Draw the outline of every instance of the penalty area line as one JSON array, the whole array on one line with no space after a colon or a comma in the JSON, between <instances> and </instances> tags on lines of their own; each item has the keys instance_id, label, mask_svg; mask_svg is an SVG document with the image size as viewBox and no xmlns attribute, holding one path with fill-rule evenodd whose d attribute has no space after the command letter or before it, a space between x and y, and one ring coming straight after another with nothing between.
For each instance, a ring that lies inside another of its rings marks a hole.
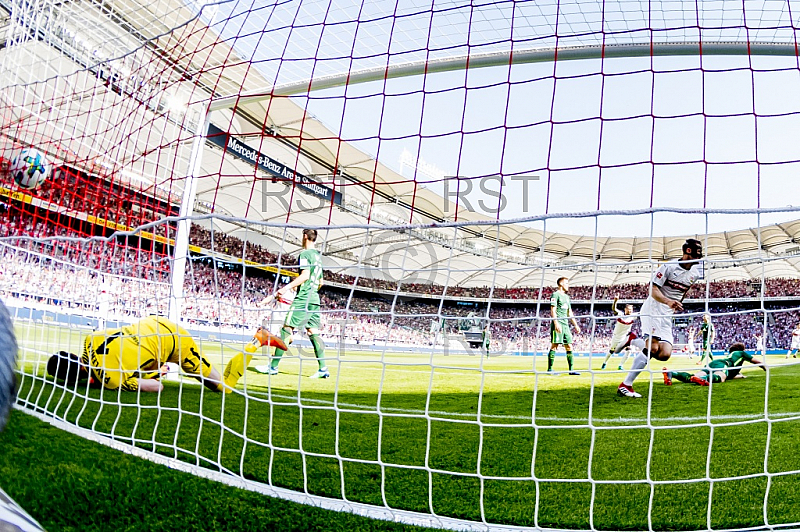
<instances>
[{"instance_id":1,"label":"penalty area line","mask_svg":"<svg viewBox=\"0 0 800 532\"><path fill-rule=\"evenodd\" d=\"M742 421L762 419L767 420L765 414L730 414L728 415L651 417L649 422L691 422L714 421ZM301 402L357 409L372 412L378 412L376 407L362 404L338 402L323 399L301 398ZM649 419L642 417L618 417L614 418L592 418L591 423L647 423ZM591 420L587 417L578 417L574 418L553 416L537 416L534 421L559 422L574 422L587 423ZM468 418L473 418L477 421L477 413L452 412L437 410L428 410L427 415L434 416ZM533 420L530 416L525 416L482 413L480 419L490 419L524 421L529 422ZM401 414L426 415L424 410L416 409L407 409L396 407L381 407L381 411ZM297 400L297 395L290 395L253 391L245 389L245 394L252 396L272 397ZM800 412L782 412L770 414L770 419L782 419L800 416ZM166 380L182 384L195 385L201 384L193 380L184 379L182 374ZM49 354L43 351L21 346L22 350L30 351L40 355Z\"/></svg>"},{"instance_id":2,"label":"penalty area line","mask_svg":"<svg viewBox=\"0 0 800 532\"><path fill-rule=\"evenodd\" d=\"M762 414L732 414L731 415L689 416L651 417L649 421L668 422L688 422L712 420L721 421L734 421L767 418ZM362 404L338 402L323 399L301 398L301 402L312 403L371 411L377 411L376 407ZM642 417L617 417L615 418L592 418L591 422L602 423L645 423L649 419ZM535 421L574 422L581 422L585 423L589 421L589 417L574 418L551 416L536 416ZM428 410L427 415L440 416L468 417L477 418L477 413L453 412L434 410ZM526 416L495 414L481 414L481 418L498 419L509 419L527 421L531 420L531 416ZM416 409L407 409L396 407L381 407L380 411L422 415L426 414L424 410ZM287 395L261 392L247 391L248 395L276 397L282 399L292 399L297 400L297 395ZM800 412L771 413L769 418L783 418L800 416Z\"/></svg>"}]
</instances>

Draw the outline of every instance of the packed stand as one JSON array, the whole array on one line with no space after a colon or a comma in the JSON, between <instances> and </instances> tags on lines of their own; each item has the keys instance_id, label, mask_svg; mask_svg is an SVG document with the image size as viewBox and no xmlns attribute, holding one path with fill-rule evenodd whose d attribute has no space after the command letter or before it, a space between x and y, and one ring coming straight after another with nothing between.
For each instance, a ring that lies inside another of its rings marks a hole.
<instances>
[{"instance_id":1,"label":"packed stand","mask_svg":"<svg viewBox=\"0 0 800 532\"><path fill-rule=\"evenodd\" d=\"M70 229L38 220L10 216L0 220L0 248L3 260L0 266L0 292L6 297L119 316L137 316L150 312L166 312L169 290L169 258L125 245L114 239L57 240L52 237L67 237ZM453 296L440 302L428 299L391 303L375 294L324 287L321 293L325 334L336 338L342 334L338 320L350 320L344 332L346 341L367 344L386 342L425 346L457 334L458 320L472 312L484 317L486 306L458 306L454 299L470 296L514 300L540 300L540 304L493 305L489 315L495 346L509 350L545 350L549 344L549 298L554 288L479 288L445 287L419 284L400 285L402 291ZM273 281L260 275L242 276L241 272L218 262L216 267L198 259L187 264L183 317L192 323L246 329L259 322L266 311L257 304L275 289ZM737 313L734 305L712 304L711 309L717 329L716 350L744 337L750 345L763 330L763 315L757 312ZM262 264L277 264L278 256L266 250L223 233L213 233L196 225L192 226L192 243L214 249ZM614 323L608 311L595 309L594 319L579 317L584 333L575 337L576 350L607 350ZM609 300L618 295L623 300L644 299L649 287L643 283L610 286L576 286L569 289L572 301ZM768 313L768 347L787 347L799 313L790 309ZM760 281L717 281L707 285L711 298L740 298L757 296ZM768 279L765 283L765 297L800 296L800 283L794 280ZM357 285L387 291L397 290L391 281L360 278ZM350 287L356 278L326 270L326 280ZM689 297L703 297L707 286L699 283ZM280 265L296 264L296 258L284 254ZM695 316L688 327L699 328L700 316ZM577 306L575 314L587 313L586 307Z\"/></svg>"},{"instance_id":2,"label":"packed stand","mask_svg":"<svg viewBox=\"0 0 800 532\"><path fill-rule=\"evenodd\" d=\"M170 287L165 283L110 275L4 245L0 266L0 294L13 302L37 302L99 315L133 318L149 313L165 313ZM347 320L344 335L346 342L367 345L391 343L422 346L441 345L446 337L458 337L459 319L473 314L482 319L486 314L486 306L460 306L446 299L441 305L424 299L393 303L379 297L345 293L324 287L321 293L323 314L323 332L328 337L338 340L342 336L341 322ZM184 317L189 323L247 329L260 321L267 311L257 304L275 289L273 282L265 277L243 276L238 271L191 261L187 266ZM495 351L543 351L549 347L549 305L519 305L512 306L492 306L489 315ZM760 311L737 312L736 305L712 305L710 309L717 333L714 349L723 349L732 342L742 340L751 348L755 346L755 336L762 333L764 314ZM584 332L575 336L575 350L601 352L607 350L614 323L608 309L595 309L593 318L586 315L591 307L578 305L574 310ZM789 345L792 330L800 318L800 310L775 308L766 314L769 332L768 347L782 348ZM702 309L687 309L694 313L687 328L699 329Z\"/></svg>"},{"instance_id":3,"label":"packed stand","mask_svg":"<svg viewBox=\"0 0 800 532\"><path fill-rule=\"evenodd\" d=\"M84 237L80 240L66 239L76 237L75 232L66 227L48 223L40 219L22 218L18 216L11 216L0 219L0 244L75 264L103 273L163 282L169 279L170 265L170 258L162 253L129 246L115 239L94 238Z\"/></svg>"}]
</instances>

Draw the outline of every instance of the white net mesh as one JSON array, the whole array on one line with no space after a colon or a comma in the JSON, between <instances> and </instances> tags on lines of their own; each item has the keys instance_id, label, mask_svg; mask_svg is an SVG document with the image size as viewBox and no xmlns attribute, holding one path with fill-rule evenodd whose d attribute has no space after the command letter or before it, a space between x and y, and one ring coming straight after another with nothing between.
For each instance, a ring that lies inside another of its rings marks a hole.
<instances>
[{"instance_id":1,"label":"white net mesh","mask_svg":"<svg viewBox=\"0 0 800 532\"><path fill-rule=\"evenodd\" d=\"M300 502L410 523L452 528L531 527L570 529L777 529L800 525L800 468L793 449L798 423L797 373L800 225L793 177L800 153L790 134L800 118L794 6L791 2L623 2L363 3L343 6L327 2L249 3L0 2L7 12L0 61L2 96L0 215L0 292L15 319L22 356L18 405L87 437L211 478ZM264 301L311 268L302 252L304 228L316 229L323 273L318 314L301 294L294 304ZM648 360L628 332L670 340L631 385L641 398L618 396L619 384ZM242 354L260 324L280 338L283 323L296 327L286 354L263 346L250 361ZM668 273L664 264L682 258L687 237L702 243L704 262ZM654 288L677 304L661 322L648 298ZM566 277L575 324L562 317L556 281ZM87 370L78 380L66 372L71 351ZM555 322L569 331L551 357ZM33 189L19 172L45 175L44 185ZM728 360L728 347L740 341L747 355ZM50 355L62 351L59 364L47 370Z\"/></svg>"}]
</instances>

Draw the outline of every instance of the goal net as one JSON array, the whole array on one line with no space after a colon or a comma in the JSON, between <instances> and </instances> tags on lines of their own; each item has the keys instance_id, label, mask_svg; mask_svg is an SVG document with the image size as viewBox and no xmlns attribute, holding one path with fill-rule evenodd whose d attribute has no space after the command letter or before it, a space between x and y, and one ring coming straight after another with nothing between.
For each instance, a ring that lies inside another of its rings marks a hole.
<instances>
[{"instance_id":1,"label":"goal net","mask_svg":"<svg viewBox=\"0 0 800 532\"><path fill-rule=\"evenodd\" d=\"M792 134L800 125L796 6L793 2L360 2L126 2L3 1L0 55L0 295L13 315L20 348L18 408L104 444L229 484L324 508L413 524L456 529L515 528L685 530L783 529L800 526L800 468L795 449L800 413L796 351L800 350L800 211L795 180L800 152ZM259 326L292 343L285 353L266 346L246 355ZM224 378L228 394L200 385L197 373ZM57 372L71 361L86 369L84 379ZM163 321L151 333L140 323L150 315Z\"/></svg>"}]
</instances>

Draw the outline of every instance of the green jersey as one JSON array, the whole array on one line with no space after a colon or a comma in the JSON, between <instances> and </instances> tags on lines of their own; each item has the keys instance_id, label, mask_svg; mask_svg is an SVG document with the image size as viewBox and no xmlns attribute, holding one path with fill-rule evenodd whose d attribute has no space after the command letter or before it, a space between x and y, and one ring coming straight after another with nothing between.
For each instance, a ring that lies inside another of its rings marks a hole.
<instances>
[{"instance_id":1,"label":"green jersey","mask_svg":"<svg viewBox=\"0 0 800 532\"><path fill-rule=\"evenodd\" d=\"M701 328L702 340L704 345L708 344L714 332L714 328L713 324L709 321L708 323L704 322L702 323Z\"/></svg>"},{"instance_id":2,"label":"green jersey","mask_svg":"<svg viewBox=\"0 0 800 532\"><path fill-rule=\"evenodd\" d=\"M310 270L310 276L299 288L295 300L295 306L301 303L304 308L306 303L319 305L319 296L318 291L322 282L323 275L322 258L320 252L314 249L307 249L300 252L299 259L300 270Z\"/></svg>"},{"instance_id":3,"label":"green jersey","mask_svg":"<svg viewBox=\"0 0 800 532\"><path fill-rule=\"evenodd\" d=\"M556 318L563 324L567 324L567 319L569 316L570 308L570 299L567 294L557 289L553 294L551 298L551 308L555 308L556 314Z\"/></svg>"},{"instance_id":4,"label":"green jersey","mask_svg":"<svg viewBox=\"0 0 800 532\"><path fill-rule=\"evenodd\" d=\"M726 358L719 361L725 364L725 366L732 369L726 370L727 378L734 378L740 371L744 361L752 362L753 356L744 351L734 351Z\"/></svg>"}]
</instances>

